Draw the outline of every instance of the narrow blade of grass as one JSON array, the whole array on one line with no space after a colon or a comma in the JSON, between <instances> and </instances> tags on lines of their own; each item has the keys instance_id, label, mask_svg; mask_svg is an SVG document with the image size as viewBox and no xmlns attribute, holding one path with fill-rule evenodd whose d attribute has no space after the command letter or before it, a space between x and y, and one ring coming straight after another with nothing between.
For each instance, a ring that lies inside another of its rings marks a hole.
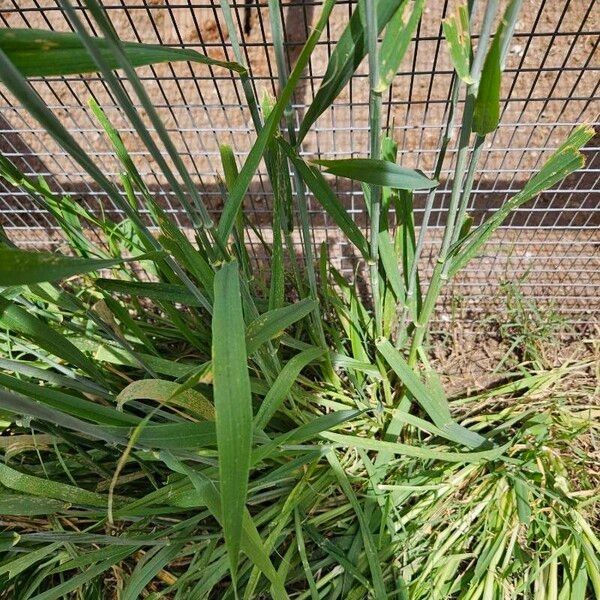
<instances>
[{"instance_id":1,"label":"narrow blade of grass","mask_svg":"<svg viewBox=\"0 0 600 600\"><path fill-rule=\"evenodd\" d=\"M332 52L321 84L301 123L297 143L301 143L311 127L321 114L327 110L348 82L368 52L365 25L364 2L359 2L341 36ZM378 29L380 33L390 20L404 0L386 0L378 2L376 7Z\"/></svg>"},{"instance_id":2,"label":"narrow blade of grass","mask_svg":"<svg viewBox=\"0 0 600 600\"><path fill-rule=\"evenodd\" d=\"M187 413L200 418L213 421L215 417L213 406L203 394L193 389L181 390L181 385L175 382L157 379L137 380L127 386L117 395L118 406L121 407L130 400L147 399L155 400L163 404L176 406L182 409Z\"/></svg>"},{"instance_id":3,"label":"narrow blade of grass","mask_svg":"<svg viewBox=\"0 0 600 600\"><path fill-rule=\"evenodd\" d=\"M319 348L309 348L296 355L287 362L266 395L259 409L254 421L254 425L256 429L263 429L278 409L291 389L299 374L303 368L311 362L323 355L324 351Z\"/></svg>"},{"instance_id":4,"label":"narrow blade of grass","mask_svg":"<svg viewBox=\"0 0 600 600\"><path fill-rule=\"evenodd\" d=\"M106 507L107 503L107 498L103 495L88 491L78 487L26 474L16 470L0 462L0 483L8 489L40 497L60 500L72 504L85 506Z\"/></svg>"},{"instance_id":5,"label":"narrow blade of grass","mask_svg":"<svg viewBox=\"0 0 600 600\"><path fill-rule=\"evenodd\" d=\"M509 448L510 444L489 450L462 453L441 451L425 446L415 446L399 443L383 441L375 439L327 432L322 432L322 437L342 447L351 448L360 448L392 455L407 456L429 460L436 460L461 463L477 463L495 460L501 457L504 452Z\"/></svg>"},{"instance_id":6,"label":"narrow blade of grass","mask_svg":"<svg viewBox=\"0 0 600 600\"><path fill-rule=\"evenodd\" d=\"M447 400L426 387L404 359L398 350L387 340L379 340L376 344L379 351L407 389L427 413L435 425L457 442L472 448L487 443L485 438L460 426L452 420Z\"/></svg>"},{"instance_id":7,"label":"narrow blade of grass","mask_svg":"<svg viewBox=\"0 0 600 600\"><path fill-rule=\"evenodd\" d=\"M438 182L429 178L419 170L414 170L402 167L394 163L379 159L357 158L355 159L323 160L314 160L313 162L324 167L329 174L370 184L405 190L430 189L437 186Z\"/></svg>"},{"instance_id":8,"label":"narrow blade of grass","mask_svg":"<svg viewBox=\"0 0 600 600\"><path fill-rule=\"evenodd\" d=\"M458 75L465 83L470 84L474 83L470 74L471 48L470 29L468 9L466 3L461 3L456 8L455 14L451 15L442 22L443 32L447 42L451 59L455 70Z\"/></svg>"},{"instance_id":9,"label":"narrow blade of grass","mask_svg":"<svg viewBox=\"0 0 600 600\"><path fill-rule=\"evenodd\" d=\"M405 12L409 4L408 0L404 0L386 26L385 34L379 50L380 72L380 82L378 88L382 92L388 89L392 82L405 55L413 35L421 18L425 0L415 0L409 18L406 17Z\"/></svg>"},{"instance_id":10,"label":"narrow blade of grass","mask_svg":"<svg viewBox=\"0 0 600 600\"><path fill-rule=\"evenodd\" d=\"M218 228L218 233L222 241L229 237L244 196L267 147L269 142L277 128L282 117L283 113L291 98L294 90L327 23L336 0L326 0L323 5L320 16L303 48L289 77L288 81L259 134L236 180L223 209Z\"/></svg>"},{"instance_id":11,"label":"narrow blade of grass","mask_svg":"<svg viewBox=\"0 0 600 600\"><path fill-rule=\"evenodd\" d=\"M476 255L479 250L512 211L533 198L545 189L547 189L584 165L584 158L579 150L595 135L594 129L588 126L583 125L576 128L562 145L555 151L542 168L525 186L522 191L508 201L485 222L470 233L462 243L451 249L451 253L455 254L449 269L449 277L453 276L459 271Z\"/></svg>"},{"instance_id":12,"label":"narrow blade of grass","mask_svg":"<svg viewBox=\"0 0 600 600\"><path fill-rule=\"evenodd\" d=\"M322 175L316 168L309 165L284 141L280 139L280 143L293 163L306 184L313 193L316 199L359 251L365 259L369 257L369 249L367 240L361 231L354 222Z\"/></svg>"},{"instance_id":13,"label":"narrow blade of grass","mask_svg":"<svg viewBox=\"0 0 600 600\"><path fill-rule=\"evenodd\" d=\"M252 432L252 414L251 393L247 362L244 318L242 309L237 262L233 261L224 265L215 275L214 290L215 302L212 329L213 345L214 398L216 413L216 426L219 457L219 472L222 507L222 524L233 579L237 578L238 559L242 534L242 526L248 485Z\"/></svg>"},{"instance_id":14,"label":"narrow blade of grass","mask_svg":"<svg viewBox=\"0 0 600 600\"><path fill-rule=\"evenodd\" d=\"M99 69L76 33L48 31L49 30L12 28L0 30L0 49L5 52L18 70L26 77L71 75L95 72ZM236 63L217 60L201 54L193 50L158 45L124 42L123 48L131 64L136 67L164 62L187 61L222 67L240 73L245 72L245 68ZM118 64L104 39L95 37L95 43L112 70L118 68Z\"/></svg>"},{"instance_id":15,"label":"narrow blade of grass","mask_svg":"<svg viewBox=\"0 0 600 600\"><path fill-rule=\"evenodd\" d=\"M362 535L367 560L371 573L371 578L375 600L387 600L387 594L381 564L376 545L373 538L369 524L366 519L360 503L336 455L332 452L328 452L326 456L329 463L353 509L356 514Z\"/></svg>"},{"instance_id":16,"label":"narrow blade of grass","mask_svg":"<svg viewBox=\"0 0 600 600\"><path fill-rule=\"evenodd\" d=\"M89 259L66 256L54 253L34 251L29 251L13 248L0 248L0 286L24 285L43 282L50 282L55 281L76 275L113 267L128 262L153 259L162 256L162 253L148 253L137 257L118 259Z\"/></svg>"},{"instance_id":17,"label":"narrow blade of grass","mask_svg":"<svg viewBox=\"0 0 600 600\"><path fill-rule=\"evenodd\" d=\"M316 302L311 299L305 299L301 301L281 308L268 311L249 324L246 335L247 351L248 355L252 355L264 343L282 333L289 326L307 316L315 307Z\"/></svg>"},{"instance_id":18,"label":"narrow blade of grass","mask_svg":"<svg viewBox=\"0 0 600 600\"><path fill-rule=\"evenodd\" d=\"M105 291L137 298L146 298L158 302L163 302L178 303L186 306L197 307L202 306L195 296L192 294L182 285L157 282L149 282L127 281L114 279L98 278L93 282L97 287Z\"/></svg>"}]
</instances>

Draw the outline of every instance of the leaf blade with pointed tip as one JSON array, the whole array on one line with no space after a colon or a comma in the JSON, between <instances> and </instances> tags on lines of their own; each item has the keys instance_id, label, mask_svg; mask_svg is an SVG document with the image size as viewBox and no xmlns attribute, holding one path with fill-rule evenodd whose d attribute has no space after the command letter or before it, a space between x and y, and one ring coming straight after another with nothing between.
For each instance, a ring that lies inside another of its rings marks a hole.
<instances>
[{"instance_id":1,"label":"leaf blade with pointed tip","mask_svg":"<svg viewBox=\"0 0 600 600\"><path fill-rule=\"evenodd\" d=\"M500 115L501 67L501 53L502 23L498 29L485 59L482 71L474 106L472 130L476 133L483 136L495 130L498 126Z\"/></svg>"},{"instance_id":2,"label":"leaf blade with pointed tip","mask_svg":"<svg viewBox=\"0 0 600 600\"><path fill-rule=\"evenodd\" d=\"M110 268L126 262L149 259L160 256L161 252L146 254L138 257L127 259L91 259L66 256L54 253L23 250L15 248L0 248L0 286L26 285L44 282L55 281L92 271Z\"/></svg>"},{"instance_id":3,"label":"leaf blade with pointed tip","mask_svg":"<svg viewBox=\"0 0 600 600\"><path fill-rule=\"evenodd\" d=\"M281 93L269 116L266 120L231 189L222 211L218 226L218 233L222 241L227 240L232 230L244 196L267 147L293 94L294 90L327 23L334 4L334 0L325 0L318 20L312 30Z\"/></svg>"},{"instance_id":4,"label":"leaf blade with pointed tip","mask_svg":"<svg viewBox=\"0 0 600 600\"><path fill-rule=\"evenodd\" d=\"M456 8L455 14L443 20L442 24L444 36L448 44L450 56L455 70L460 79L468 84L472 84L473 80L470 74L471 46L468 10L465 2Z\"/></svg>"},{"instance_id":5,"label":"leaf blade with pointed tip","mask_svg":"<svg viewBox=\"0 0 600 600\"><path fill-rule=\"evenodd\" d=\"M309 165L284 141L280 139L280 143L316 199L349 239L366 259L369 255L369 247L366 238L347 212L323 176L316 168Z\"/></svg>"},{"instance_id":6,"label":"leaf blade with pointed tip","mask_svg":"<svg viewBox=\"0 0 600 600\"><path fill-rule=\"evenodd\" d=\"M363 3L359 2L330 56L326 71L323 77L322 82L302 121L298 136L298 144L302 141L311 127L323 112L329 108L353 75L367 53L367 40L366 35ZM377 3L376 7L378 28L380 33L404 0L385 0Z\"/></svg>"},{"instance_id":7,"label":"leaf blade with pointed tip","mask_svg":"<svg viewBox=\"0 0 600 600\"><path fill-rule=\"evenodd\" d=\"M216 418L217 443L219 458L219 481L222 504L222 523L232 575L236 579L249 475L252 432L252 413L250 379L248 371L244 320L243 316L237 262L232 260L216 272L214 282L214 293L215 301L212 327L213 341L213 383Z\"/></svg>"},{"instance_id":8,"label":"leaf blade with pointed tip","mask_svg":"<svg viewBox=\"0 0 600 600\"><path fill-rule=\"evenodd\" d=\"M391 84L405 55L422 14L425 0L416 0L407 21L404 14L408 1L403 2L387 25L384 37L380 47L379 55L380 65L380 77L379 90L384 92Z\"/></svg>"},{"instance_id":9,"label":"leaf blade with pointed tip","mask_svg":"<svg viewBox=\"0 0 600 600\"><path fill-rule=\"evenodd\" d=\"M487 443L485 438L461 426L452 419L447 400L441 392L432 388L428 389L398 351L389 341L384 339L376 342L377 349L400 379L406 388L422 407L432 420L434 424L442 430L447 438L469 447L474 448Z\"/></svg>"},{"instance_id":10,"label":"leaf blade with pointed tip","mask_svg":"<svg viewBox=\"0 0 600 600\"><path fill-rule=\"evenodd\" d=\"M181 385L175 382L158 379L145 379L132 382L118 394L117 399L119 409L126 402L131 400L146 399L154 400L167 405L173 405L183 409L190 414L210 421L214 421L214 408L205 396L192 388L181 391Z\"/></svg>"},{"instance_id":11,"label":"leaf blade with pointed tip","mask_svg":"<svg viewBox=\"0 0 600 600\"><path fill-rule=\"evenodd\" d=\"M352 159L324 160L313 160L314 163L323 166L328 174L351 179L365 183L384 186L396 189L412 190L421 189L430 189L438 185L437 181L429 178L420 171L402 167L394 163L384 160L364 158L354 158Z\"/></svg>"},{"instance_id":12,"label":"leaf blade with pointed tip","mask_svg":"<svg viewBox=\"0 0 600 600\"><path fill-rule=\"evenodd\" d=\"M66 336L47 325L43 320L38 318L14 302L0 295L0 324L8 329L19 333L53 355L63 359L69 363L78 367L88 374L100 381L104 380L103 376L97 368L96 364L81 352Z\"/></svg>"},{"instance_id":13,"label":"leaf blade with pointed tip","mask_svg":"<svg viewBox=\"0 0 600 600\"><path fill-rule=\"evenodd\" d=\"M555 151L540 170L528 182L522 190L507 202L486 221L466 236L462 243L451 249L451 253L455 255L452 261L449 271L449 277L453 277L458 272L476 255L479 250L512 211L561 180L584 165L584 158L579 150L595 135L594 128L584 125L575 128L564 143Z\"/></svg>"},{"instance_id":14,"label":"leaf blade with pointed tip","mask_svg":"<svg viewBox=\"0 0 600 600\"><path fill-rule=\"evenodd\" d=\"M252 355L264 343L275 337L281 333L288 327L306 316L312 312L316 306L316 302L311 299L304 299L299 302L275 309L269 311L261 315L248 325L246 336L247 354Z\"/></svg>"},{"instance_id":15,"label":"leaf blade with pointed tip","mask_svg":"<svg viewBox=\"0 0 600 600\"><path fill-rule=\"evenodd\" d=\"M53 76L61 76L97 72L98 68L76 33L51 31L36 29L0 29L0 48L24 77ZM217 60L201 54L193 50L159 45L123 42L123 50L134 67L166 62L187 61L222 67L239 73L245 71L244 67L236 63ZM111 52L105 40L101 38L94 38L99 50L112 69L118 68L118 62Z\"/></svg>"}]
</instances>

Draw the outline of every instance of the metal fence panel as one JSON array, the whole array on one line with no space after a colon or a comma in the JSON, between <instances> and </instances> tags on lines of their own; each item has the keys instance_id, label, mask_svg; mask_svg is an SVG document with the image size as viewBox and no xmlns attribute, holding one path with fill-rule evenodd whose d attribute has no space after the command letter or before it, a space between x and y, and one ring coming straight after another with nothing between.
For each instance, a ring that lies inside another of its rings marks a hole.
<instances>
[{"instance_id":1,"label":"metal fence panel","mask_svg":"<svg viewBox=\"0 0 600 600\"><path fill-rule=\"evenodd\" d=\"M501 125L484 149L479 176L472 194L470 212L477 222L515 193L578 122L598 124L600 4L594 0L525 0L507 63L502 91L505 103ZM585 168L513 213L479 258L452 284L454 297L465 297L467 309L475 316L491 307L499 284L505 280L519 280L525 293L541 302L550 302L575 321L588 321L600 307L600 196L598 189L600 139L596 136L584 151L587 160ZM220 204L218 143L231 144L241 164L255 137L238 79L223 69L185 63L142 68L138 71L210 209L218 213ZM425 14L389 95L384 100L385 127L392 128L399 147L399 159L405 166L431 170L444 119L453 72L441 36L441 18L453 9L453 1L428 1ZM98 75L37 79L32 84L90 155L102 161L106 173L116 178L120 168L86 103L93 95L116 126L150 186L182 227L186 225L184 213ZM122 39L193 48L217 58L233 59L228 33L222 19L218 0L105 0L104 5ZM89 207L103 206L104 211L119 219L119 212L73 161L39 127L4 89L0 87L0 149L30 175L43 175L54 190L76 196ZM364 156L368 147L368 91L366 65L362 66L332 107L319 119L301 150L308 156ZM267 2L258 0L232 2L243 50L258 94L277 94L277 76L270 38ZM18 244L38 246L61 243L54 222L24 194L0 182L0 222ZM356 3L338 0L330 23L315 51L294 99L297 119L312 101L332 50ZM0 24L4 27L33 27L67 31L70 27L55 0L0 0ZM281 3L288 62L294 61L321 6L317 0L292 0ZM315 245L325 241L347 273L356 267L339 233L314 201L310 205ZM245 200L247 209L258 226L265 226L272 198L264 170L259 170ZM444 219L452 168L451 158L444 168L433 214L434 233L423 268L426 272ZM361 188L336 180L338 193L359 224L365 219ZM417 224L423 209L423 195L415 194ZM262 251L258 243L254 249L259 259ZM87 18L81 1L77 9Z\"/></svg>"}]
</instances>

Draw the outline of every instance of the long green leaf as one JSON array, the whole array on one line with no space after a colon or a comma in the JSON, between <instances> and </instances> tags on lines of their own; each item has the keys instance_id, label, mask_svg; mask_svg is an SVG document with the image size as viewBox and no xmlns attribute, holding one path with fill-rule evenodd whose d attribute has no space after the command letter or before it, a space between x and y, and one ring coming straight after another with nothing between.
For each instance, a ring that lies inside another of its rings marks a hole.
<instances>
[{"instance_id":1,"label":"long green leaf","mask_svg":"<svg viewBox=\"0 0 600 600\"><path fill-rule=\"evenodd\" d=\"M368 52L365 25L364 2L358 2L357 6L331 54L322 82L302 121L298 136L298 143L302 142L311 127L321 114L327 110L348 82ZM380 33L386 26L404 0L386 0L377 2L376 8L378 29Z\"/></svg>"},{"instance_id":2,"label":"long green leaf","mask_svg":"<svg viewBox=\"0 0 600 600\"><path fill-rule=\"evenodd\" d=\"M147 298L159 302L165 302L178 303L188 306L197 307L202 305L197 298L187 290L187 288L181 285L158 282L149 282L127 281L112 279L99 278L94 281L95 285L103 290L123 295L127 295L138 298Z\"/></svg>"},{"instance_id":3,"label":"long green leaf","mask_svg":"<svg viewBox=\"0 0 600 600\"><path fill-rule=\"evenodd\" d=\"M119 407L130 400L145 399L151 399L167 405L173 405L182 409L187 414L209 420L214 421L214 407L205 396L195 389L189 389L181 390L182 386L175 382L158 379L146 379L132 382L121 391L117 397Z\"/></svg>"},{"instance_id":4,"label":"long green leaf","mask_svg":"<svg viewBox=\"0 0 600 600\"><path fill-rule=\"evenodd\" d=\"M0 50L4 51L15 66L25 77L50 76L58 76L96 72L98 68L76 33L66 32L58 32L36 29L12 29L0 29ZM134 67L166 62L187 61L222 67L240 73L245 72L245 68L236 63L217 60L201 54L193 50L158 45L124 42L123 47L129 60ZM109 49L105 40L101 38L95 38L94 42L111 69L118 68L119 64Z\"/></svg>"},{"instance_id":5,"label":"long green leaf","mask_svg":"<svg viewBox=\"0 0 600 600\"><path fill-rule=\"evenodd\" d=\"M305 299L300 302L269 311L261 315L250 324L247 329L246 336L247 351L248 355L254 354L262 344L279 335L289 326L305 317L315 308L316 302L311 299Z\"/></svg>"},{"instance_id":6,"label":"long green leaf","mask_svg":"<svg viewBox=\"0 0 600 600\"><path fill-rule=\"evenodd\" d=\"M466 3L462 3L457 6L454 14L443 20L442 24L444 36L448 44L450 56L455 70L459 77L468 84L474 83L470 73L471 49L470 29L468 9Z\"/></svg>"},{"instance_id":7,"label":"long green leaf","mask_svg":"<svg viewBox=\"0 0 600 600\"><path fill-rule=\"evenodd\" d=\"M476 255L479 250L512 211L533 198L539 193L557 183L584 165L584 158L579 149L587 143L595 134L594 129L584 124L575 128L564 143L555 151L542 168L525 186L519 193L508 201L485 222L469 234L465 239L462 244L458 244L451 249L451 253L455 255L449 270L449 277L453 276L458 272Z\"/></svg>"},{"instance_id":8,"label":"long green leaf","mask_svg":"<svg viewBox=\"0 0 600 600\"><path fill-rule=\"evenodd\" d=\"M472 130L481 136L488 134L497 128L500 116L500 97L502 72L501 67L501 44L503 33L503 26L501 22L495 35L484 62L474 106Z\"/></svg>"},{"instance_id":9,"label":"long green leaf","mask_svg":"<svg viewBox=\"0 0 600 600\"><path fill-rule=\"evenodd\" d=\"M368 243L364 235L350 216L318 169L307 164L284 140L280 139L280 143L295 166L305 183L312 192L315 198L321 205L332 219L359 251L365 259L369 257L369 250Z\"/></svg>"},{"instance_id":10,"label":"long green leaf","mask_svg":"<svg viewBox=\"0 0 600 600\"><path fill-rule=\"evenodd\" d=\"M447 401L433 390L428 390L398 351L388 340L379 340L376 345L379 351L402 382L427 413L438 428L446 433L448 438L472 448L488 443L485 438L459 425L452 419Z\"/></svg>"},{"instance_id":11,"label":"long green leaf","mask_svg":"<svg viewBox=\"0 0 600 600\"><path fill-rule=\"evenodd\" d=\"M337 478L341 488L348 499L357 517L360 530L362 534L364 547L367 561L369 565L374 592L374 598L377 600L387 600L387 594L382 571L381 563L369 524L366 518L362 507L356 495L348 478L334 452L331 451L327 453L327 458L332 469Z\"/></svg>"},{"instance_id":12,"label":"long green leaf","mask_svg":"<svg viewBox=\"0 0 600 600\"><path fill-rule=\"evenodd\" d=\"M71 506L63 501L44 497L44 498L20 494L7 494L3 492L0 495L0 514L5 515L22 515L26 516L41 515L48 515L54 513L63 512Z\"/></svg>"},{"instance_id":13,"label":"long green leaf","mask_svg":"<svg viewBox=\"0 0 600 600\"><path fill-rule=\"evenodd\" d=\"M429 178L420 171L406 168L385 160L364 158L356 158L354 159L324 160L314 160L313 162L325 167L327 173L333 175L350 179L370 184L384 186L396 189L412 190L421 189L430 189L437 186L438 182Z\"/></svg>"},{"instance_id":14,"label":"long green leaf","mask_svg":"<svg viewBox=\"0 0 600 600\"><path fill-rule=\"evenodd\" d=\"M0 295L0 324L5 327L21 334L55 356L64 359L68 363L78 367L93 377L102 381L102 376L94 362L89 359L77 348L71 342L66 336L53 329L28 311Z\"/></svg>"},{"instance_id":15,"label":"long green leaf","mask_svg":"<svg viewBox=\"0 0 600 600\"><path fill-rule=\"evenodd\" d=\"M407 456L429 460L438 460L447 462L468 463L479 463L498 459L510 447L510 443L490 450L462 453L441 451L432 449L426 445L416 446L400 443L390 442L356 436L339 434L330 432L322 432L321 436L339 446L350 448L360 448L392 455Z\"/></svg>"},{"instance_id":16,"label":"long green leaf","mask_svg":"<svg viewBox=\"0 0 600 600\"><path fill-rule=\"evenodd\" d=\"M425 0L415 0L410 16L406 17L405 12L409 4L408 0L404 0L387 25L384 37L379 50L380 72L380 82L377 91L385 92L391 84L405 55L413 35L421 17Z\"/></svg>"},{"instance_id":17,"label":"long green leaf","mask_svg":"<svg viewBox=\"0 0 600 600\"><path fill-rule=\"evenodd\" d=\"M233 579L237 576L238 559L242 534L242 523L248 486L252 433L252 415L251 392L247 361L244 318L243 318L237 262L233 261L224 265L215 275L214 288L215 303L212 328L213 342L213 354L214 398L216 413L216 426L219 457L219 473L222 504L222 523Z\"/></svg>"},{"instance_id":18,"label":"long green leaf","mask_svg":"<svg viewBox=\"0 0 600 600\"><path fill-rule=\"evenodd\" d=\"M262 403L254 420L254 424L257 429L263 429L285 399L292 387L302 369L311 362L322 356L324 351L320 348L310 348L301 352L288 361L281 371L269 390Z\"/></svg>"},{"instance_id":19,"label":"long green leaf","mask_svg":"<svg viewBox=\"0 0 600 600\"><path fill-rule=\"evenodd\" d=\"M90 259L66 256L54 253L34 251L28 251L15 248L0 248L0 286L23 285L44 282L51 282L87 272L110 268L123 263L134 261L152 259L158 257L161 253L151 253L128 259Z\"/></svg>"},{"instance_id":20,"label":"long green leaf","mask_svg":"<svg viewBox=\"0 0 600 600\"><path fill-rule=\"evenodd\" d=\"M94 506L97 507L105 507L107 503L107 498L97 493L88 491L78 487L26 474L11 468L0 462L0 484L12 490L33 495L62 501L73 504Z\"/></svg>"}]
</instances>

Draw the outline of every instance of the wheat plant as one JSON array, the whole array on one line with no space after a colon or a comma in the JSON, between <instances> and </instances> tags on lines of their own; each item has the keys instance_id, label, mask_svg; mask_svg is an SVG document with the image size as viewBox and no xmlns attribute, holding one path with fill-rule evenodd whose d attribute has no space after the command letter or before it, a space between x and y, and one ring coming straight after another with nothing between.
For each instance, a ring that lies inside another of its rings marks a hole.
<instances>
[{"instance_id":1,"label":"wheat plant","mask_svg":"<svg viewBox=\"0 0 600 600\"><path fill-rule=\"evenodd\" d=\"M0 501L4 530L0 537L0 597L15 599L304 598L491 598L582 599L600 593L599 543L592 526L593 481L574 491L565 476L571 463L586 472L585 455L571 461L563 453L590 429L588 405L557 407L534 396L573 373L592 369L590 361L513 374L505 387L449 400L427 354L427 335L437 302L447 283L472 261L509 214L583 165L580 149L594 132L578 126L520 191L475 228L467 211L483 145L500 121L500 78L522 1L462 3L442 25L455 72L444 135L433 173L427 174L398 165L393 131L382 132L382 96L388 91L421 17L426 0L360 0L331 55L321 86L297 128L293 94L330 17L335 0L325 0L292 70L286 71L279 0L267 2L281 90L276 98L257 99L241 50L229 2L220 1L236 62L219 61L189 50L120 41L99 0L82 2L102 37L92 37L70 0L58 1L74 33L0 29L0 78L4 86L122 212L125 220L115 221L69 197L55 193L43 179L24 174L5 156L0 157L0 177L24 191L59 224L69 251L49 253L18 250L3 231L0 252L0 447ZM214 221L135 69L139 66L183 59L228 70L239 77L256 132L253 147L240 165L229 146L221 146L223 209ZM98 71L188 217L189 232L174 224L141 175L116 129L93 97L88 102L122 166L119 181L109 179L29 84L28 77L80 74ZM302 141L364 61L368 61L370 144L363 158L305 160L300 151ZM262 278L248 250L243 200L262 160L273 192L269 278ZM440 251L428 282L419 273L436 189L453 135L459 136L451 194ZM327 247L313 248L308 210L309 191L344 235L361 265L353 279L335 269ZM327 174L362 183L369 218L366 231L357 226L336 195ZM428 190L422 225L415 227L413 191ZM483 15L475 43L471 33L477 10ZM293 244L297 234L303 243L300 257Z\"/></svg>"}]
</instances>

